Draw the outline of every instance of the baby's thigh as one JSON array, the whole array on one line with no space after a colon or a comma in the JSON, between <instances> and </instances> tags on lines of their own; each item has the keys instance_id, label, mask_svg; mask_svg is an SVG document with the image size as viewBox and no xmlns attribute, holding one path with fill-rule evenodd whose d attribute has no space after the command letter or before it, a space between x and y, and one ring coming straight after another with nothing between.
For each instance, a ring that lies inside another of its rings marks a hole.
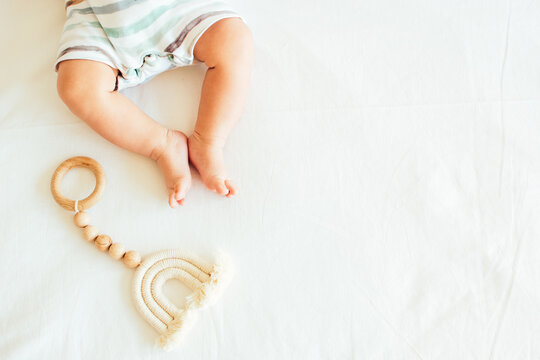
<instances>
[{"instance_id":1,"label":"baby's thigh","mask_svg":"<svg viewBox=\"0 0 540 360\"><path fill-rule=\"evenodd\" d=\"M194 54L195 58L206 63L207 66L213 67L217 64L232 61L236 63L241 63L245 60L249 60L252 56L253 40L252 35L250 30L243 20L237 17L232 17L223 19L210 26L197 42L194 49Z\"/></svg>"},{"instance_id":2,"label":"baby's thigh","mask_svg":"<svg viewBox=\"0 0 540 360\"><path fill-rule=\"evenodd\" d=\"M57 86L59 95L62 99L71 98L75 96L84 95L89 93L98 94L104 92L110 92L115 90L116 86L116 81L118 74L118 70L113 68L106 64L100 62L89 60L67 60L63 61L58 64L58 75Z\"/></svg>"}]
</instances>

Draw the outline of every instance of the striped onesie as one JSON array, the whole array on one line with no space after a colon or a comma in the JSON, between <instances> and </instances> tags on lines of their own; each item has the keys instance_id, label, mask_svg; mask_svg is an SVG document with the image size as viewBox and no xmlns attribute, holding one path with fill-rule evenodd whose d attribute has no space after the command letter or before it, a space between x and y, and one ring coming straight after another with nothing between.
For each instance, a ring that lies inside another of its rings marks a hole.
<instances>
[{"instance_id":1,"label":"striped onesie","mask_svg":"<svg viewBox=\"0 0 540 360\"><path fill-rule=\"evenodd\" d=\"M241 17L224 2L211 0L67 0L66 5L67 17L61 38L55 69L62 60L81 59L99 61L119 70L117 85L118 90L143 83L159 73L176 67L189 65L194 62L193 50L198 39L211 25L224 18Z\"/></svg>"}]
</instances>

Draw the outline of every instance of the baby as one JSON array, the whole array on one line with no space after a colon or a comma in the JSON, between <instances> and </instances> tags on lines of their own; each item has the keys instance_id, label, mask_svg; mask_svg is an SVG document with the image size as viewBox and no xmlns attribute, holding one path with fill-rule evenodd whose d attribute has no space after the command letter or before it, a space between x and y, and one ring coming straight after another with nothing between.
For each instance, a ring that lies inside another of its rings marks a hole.
<instances>
[{"instance_id":1,"label":"baby","mask_svg":"<svg viewBox=\"0 0 540 360\"><path fill-rule=\"evenodd\" d=\"M248 88L253 56L253 40L249 29L239 15L222 1L194 0L68 0L66 4L67 18L62 35L56 67L58 74L58 94L70 110L106 139L123 148L155 160L163 173L169 194L168 201L172 209L182 204L192 181L188 159L199 172L207 188L229 198L237 193L237 187L228 177L223 158L223 148L230 132L241 115ZM162 72L176 67L190 65L195 61L204 62L208 68L203 84L195 130L189 137L177 130L165 128L142 111L118 90L140 84Z\"/></svg>"}]
</instances>

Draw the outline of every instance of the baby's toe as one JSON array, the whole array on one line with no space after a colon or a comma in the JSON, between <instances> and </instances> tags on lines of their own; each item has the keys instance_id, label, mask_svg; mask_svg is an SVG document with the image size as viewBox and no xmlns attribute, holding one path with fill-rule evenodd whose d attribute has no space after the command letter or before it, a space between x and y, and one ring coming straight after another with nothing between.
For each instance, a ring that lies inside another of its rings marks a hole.
<instances>
[{"instance_id":1,"label":"baby's toe","mask_svg":"<svg viewBox=\"0 0 540 360\"><path fill-rule=\"evenodd\" d=\"M208 181L207 186L210 190L214 191L221 195L227 195L229 191L225 185L225 183L224 179L218 176L214 176Z\"/></svg>"},{"instance_id":2,"label":"baby's toe","mask_svg":"<svg viewBox=\"0 0 540 360\"><path fill-rule=\"evenodd\" d=\"M184 185L186 184L181 183L177 185L175 189L175 198L178 202L179 201L185 198L187 190L187 186Z\"/></svg>"},{"instance_id":3,"label":"baby's toe","mask_svg":"<svg viewBox=\"0 0 540 360\"><path fill-rule=\"evenodd\" d=\"M230 196L236 195L237 191L237 188L235 184L230 180L225 180L225 186L227 187L228 191L227 197L232 197Z\"/></svg>"},{"instance_id":4,"label":"baby's toe","mask_svg":"<svg viewBox=\"0 0 540 360\"><path fill-rule=\"evenodd\" d=\"M184 203L184 199L186 195L188 188L189 190L190 183L189 179L183 178L177 182L177 183L174 188L170 193L169 198L169 205L174 208L178 205L183 205Z\"/></svg>"},{"instance_id":5,"label":"baby's toe","mask_svg":"<svg viewBox=\"0 0 540 360\"><path fill-rule=\"evenodd\" d=\"M178 203L176 199L175 198L176 195L174 190L171 190L169 193L169 206L172 208L176 208L178 205Z\"/></svg>"},{"instance_id":6,"label":"baby's toe","mask_svg":"<svg viewBox=\"0 0 540 360\"><path fill-rule=\"evenodd\" d=\"M221 195L227 195L229 191L228 190L223 181L217 181L215 187L217 193Z\"/></svg>"}]
</instances>

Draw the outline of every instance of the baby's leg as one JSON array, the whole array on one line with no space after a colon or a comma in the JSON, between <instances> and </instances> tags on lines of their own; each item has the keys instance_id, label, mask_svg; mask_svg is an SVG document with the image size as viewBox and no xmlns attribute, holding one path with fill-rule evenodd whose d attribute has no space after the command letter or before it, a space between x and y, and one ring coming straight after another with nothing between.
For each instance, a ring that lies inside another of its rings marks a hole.
<instances>
[{"instance_id":1,"label":"baby's leg","mask_svg":"<svg viewBox=\"0 0 540 360\"><path fill-rule=\"evenodd\" d=\"M58 93L70 110L106 139L123 148L156 160L164 175L169 194L169 203L172 208L183 203L184 196L191 183L191 177L188 164L187 145L187 139L185 135L178 131L167 129L149 117L127 98L114 90L118 71L103 63L87 60L68 60L60 63L58 70Z\"/></svg>"},{"instance_id":2,"label":"baby's leg","mask_svg":"<svg viewBox=\"0 0 540 360\"><path fill-rule=\"evenodd\" d=\"M223 148L230 132L240 116L245 102L253 59L253 42L250 30L240 18L228 18L219 21L209 28L198 41L194 50L194 54L197 59L204 62L208 67L202 90L198 116L194 132L188 139L190 160L200 173L203 180L207 187L222 195L231 196L235 194L237 190L235 186L228 178L223 159Z\"/></svg>"}]
</instances>

